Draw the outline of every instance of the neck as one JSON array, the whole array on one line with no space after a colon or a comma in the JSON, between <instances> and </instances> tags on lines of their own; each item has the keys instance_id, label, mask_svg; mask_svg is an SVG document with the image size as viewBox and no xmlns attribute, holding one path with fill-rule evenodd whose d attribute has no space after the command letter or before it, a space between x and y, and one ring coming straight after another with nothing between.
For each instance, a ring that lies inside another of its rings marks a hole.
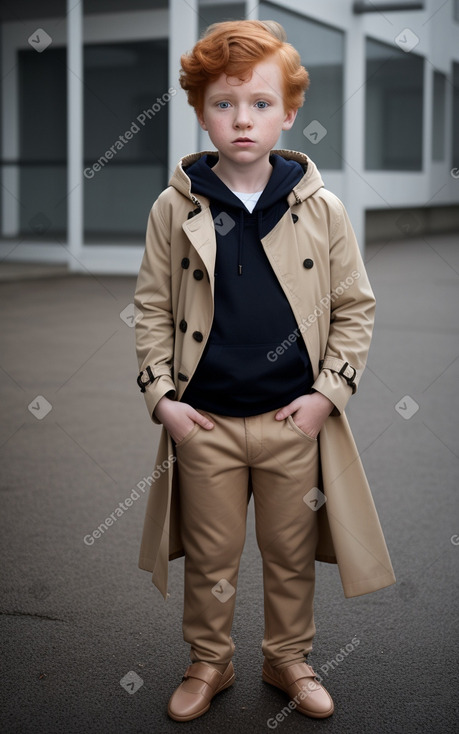
<instances>
[{"instance_id":1,"label":"neck","mask_svg":"<svg viewBox=\"0 0 459 734\"><path fill-rule=\"evenodd\" d=\"M244 193L251 193L263 190L268 182L272 172L272 166L269 161L269 156L265 159L258 161L253 164L235 164L232 160L231 162L219 155L219 160L211 170L232 190Z\"/></svg>"}]
</instances>

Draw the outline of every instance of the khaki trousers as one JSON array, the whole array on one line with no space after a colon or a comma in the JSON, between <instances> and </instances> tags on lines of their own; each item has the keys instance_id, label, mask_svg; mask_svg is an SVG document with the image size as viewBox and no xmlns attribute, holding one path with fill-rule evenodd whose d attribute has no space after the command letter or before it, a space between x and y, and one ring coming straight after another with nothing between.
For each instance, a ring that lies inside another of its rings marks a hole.
<instances>
[{"instance_id":1,"label":"khaki trousers","mask_svg":"<svg viewBox=\"0 0 459 734\"><path fill-rule=\"evenodd\" d=\"M290 417L283 421L275 421L276 411L246 418L228 417L206 413L215 426L209 431L196 425L176 446L180 493L181 532L185 553L185 580L183 630L184 639L191 645L190 657L193 663L199 660L220 666L231 661L235 646L230 636L234 613L239 563L245 540L250 478L254 497L257 541L263 561L264 611L265 628L261 651L272 665L279 666L301 660L311 650L314 633L313 601L315 573L315 551L318 537L317 514L305 496L318 484L319 460L317 441L303 433Z\"/></svg>"}]
</instances>

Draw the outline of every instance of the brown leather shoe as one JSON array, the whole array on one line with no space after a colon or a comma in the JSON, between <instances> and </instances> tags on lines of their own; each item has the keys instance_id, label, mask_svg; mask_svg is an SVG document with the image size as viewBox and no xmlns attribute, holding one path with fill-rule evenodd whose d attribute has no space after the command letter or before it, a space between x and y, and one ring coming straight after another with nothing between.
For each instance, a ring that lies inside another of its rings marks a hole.
<instances>
[{"instance_id":1,"label":"brown leather shoe","mask_svg":"<svg viewBox=\"0 0 459 734\"><path fill-rule=\"evenodd\" d=\"M209 710L211 701L216 694L232 685L235 678L233 665L231 661L224 672L220 673L217 669L204 662L198 662L189 665L181 683L170 698L168 706L168 716L177 721L189 721L202 715Z\"/></svg>"},{"instance_id":2,"label":"brown leather shoe","mask_svg":"<svg viewBox=\"0 0 459 734\"><path fill-rule=\"evenodd\" d=\"M314 718L325 718L331 715L334 710L333 700L324 687L318 683L314 669L306 663L295 663L280 670L274 669L265 658L262 674L263 680L279 688L289 695L290 699L296 703L296 709L301 713Z\"/></svg>"}]
</instances>

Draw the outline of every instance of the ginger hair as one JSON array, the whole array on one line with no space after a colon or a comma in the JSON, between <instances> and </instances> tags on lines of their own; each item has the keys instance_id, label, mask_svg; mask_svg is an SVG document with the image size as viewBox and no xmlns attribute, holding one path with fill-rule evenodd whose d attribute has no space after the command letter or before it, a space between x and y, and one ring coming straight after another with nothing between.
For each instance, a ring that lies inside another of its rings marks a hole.
<instances>
[{"instance_id":1,"label":"ginger hair","mask_svg":"<svg viewBox=\"0 0 459 734\"><path fill-rule=\"evenodd\" d=\"M222 22L211 25L190 52L181 56L180 86L187 92L188 101L199 115L203 112L205 91L208 85L224 74L230 77L236 77L242 82L250 80L255 65L272 57L279 64L283 82L283 101L285 111L295 110L303 105L305 92L309 86L309 74L303 66L298 52L291 44L287 43L285 29L276 21L259 21L243 20Z\"/></svg>"}]
</instances>

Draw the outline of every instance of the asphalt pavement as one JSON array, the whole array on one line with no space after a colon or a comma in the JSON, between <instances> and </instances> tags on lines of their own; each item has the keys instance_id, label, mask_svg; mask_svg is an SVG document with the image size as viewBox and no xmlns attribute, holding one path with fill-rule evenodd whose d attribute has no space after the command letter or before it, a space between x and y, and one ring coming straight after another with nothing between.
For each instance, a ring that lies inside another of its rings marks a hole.
<instances>
[{"instance_id":1,"label":"asphalt pavement","mask_svg":"<svg viewBox=\"0 0 459 734\"><path fill-rule=\"evenodd\" d=\"M171 721L166 714L167 702L188 664L188 648L182 640L183 558L170 563L170 596L165 602L137 561L147 495L134 489L153 470L160 427L152 425L136 383L137 370L132 323L133 278L38 273L21 277L21 269L0 284L1 343L0 358L1 422L0 426L2 577L0 601L2 640L1 731L5 734L125 734L235 732L242 734L321 732L325 734L447 734L458 731L458 647L459 525L458 502L458 304L459 242L455 236L427 237L369 246L366 253L367 268L377 299L376 327L367 369L347 411L375 499L397 577L397 585L368 595L345 600L336 566L317 563L316 616L317 633L311 661L336 702L334 716L315 721L288 709L288 697L261 680L263 621L261 561L255 538L252 501L249 512L248 535L240 570L234 628L236 682L215 698L207 715L185 725ZM125 508L98 538L92 534L118 507Z\"/></svg>"}]
</instances>

